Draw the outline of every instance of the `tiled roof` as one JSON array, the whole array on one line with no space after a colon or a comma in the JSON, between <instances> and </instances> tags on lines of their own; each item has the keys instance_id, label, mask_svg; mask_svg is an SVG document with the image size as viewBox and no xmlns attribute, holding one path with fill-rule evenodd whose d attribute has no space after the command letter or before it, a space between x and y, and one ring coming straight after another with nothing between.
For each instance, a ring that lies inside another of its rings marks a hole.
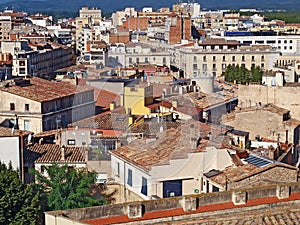
<instances>
[{"instance_id":1,"label":"tiled roof","mask_svg":"<svg viewBox=\"0 0 300 225\"><path fill-rule=\"evenodd\" d=\"M84 92L92 89L88 86L84 86L82 85L78 86L72 85L67 82L57 82L51 81L36 77L33 77L29 79L30 81L30 85L24 86L14 85L7 87L1 87L0 90L6 92L26 98L39 102L44 102L49 101L67 96L75 95L77 93Z\"/></svg>"},{"instance_id":2,"label":"tiled roof","mask_svg":"<svg viewBox=\"0 0 300 225\"><path fill-rule=\"evenodd\" d=\"M59 145L53 144L33 144L35 145L29 147L28 150L30 152L39 153L43 155L34 162L37 163L52 163L56 162L75 163L84 163L87 161L86 160L84 156L84 151L88 149L85 147L65 147L65 160L61 162L62 153L62 149Z\"/></svg>"},{"instance_id":3,"label":"tiled roof","mask_svg":"<svg viewBox=\"0 0 300 225\"><path fill-rule=\"evenodd\" d=\"M161 122L163 123L157 122L157 119L155 118L156 121L149 122L145 122L141 124L133 125L130 127L130 131L134 133L154 134L158 134L160 131L162 126L163 130L168 130L172 128L178 129L181 125L181 123L179 122Z\"/></svg>"},{"instance_id":4,"label":"tiled roof","mask_svg":"<svg viewBox=\"0 0 300 225\"><path fill-rule=\"evenodd\" d=\"M118 95L116 94L103 89L94 88L94 95L96 103L96 106L98 106L105 110L110 108L110 103L114 102L116 106L119 106L120 104L120 95Z\"/></svg>"},{"instance_id":5,"label":"tiled roof","mask_svg":"<svg viewBox=\"0 0 300 225\"><path fill-rule=\"evenodd\" d=\"M107 130L126 130L128 125L128 118L129 116L125 114L125 112L124 108L120 108L115 110L116 111L102 113L82 120L73 123L68 127L72 127L87 128L104 129Z\"/></svg>"},{"instance_id":6,"label":"tiled roof","mask_svg":"<svg viewBox=\"0 0 300 225\"><path fill-rule=\"evenodd\" d=\"M223 45L232 44L237 45L240 43L237 41L227 41L226 39L222 38L207 38L209 39L205 39L202 43L199 44L202 45Z\"/></svg>"},{"instance_id":7,"label":"tiled roof","mask_svg":"<svg viewBox=\"0 0 300 225\"><path fill-rule=\"evenodd\" d=\"M32 134L32 132L26 131L15 129L14 128L14 132L12 132L12 128L9 128L0 126L0 137L7 137L22 136Z\"/></svg>"},{"instance_id":8,"label":"tiled roof","mask_svg":"<svg viewBox=\"0 0 300 225\"><path fill-rule=\"evenodd\" d=\"M206 146L216 146L224 148L222 143L216 143L207 141L209 140L203 139L198 142L199 139L199 130L202 136L206 136L209 132L216 135L219 131L219 129L207 124L201 123L194 121L190 121L175 129L173 128L156 133L155 137L152 138L152 140L148 139L141 139L133 141L127 146L124 146L110 153L148 171L153 166L165 164L169 162L169 160L173 159L186 158L189 153L205 151ZM190 130L191 124L195 125L194 126L194 131ZM198 143L198 147L195 148L195 144L190 144L192 139L192 143Z\"/></svg>"},{"instance_id":9,"label":"tiled roof","mask_svg":"<svg viewBox=\"0 0 300 225\"><path fill-rule=\"evenodd\" d=\"M235 167L231 167L233 166L224 169L221 173L215 176L210 178L213 181L219 184L224 185L226 184L226 178L228 182L236 182L252 176L270 169L276 167L284 167L296 170L296 167L288 166L290 165L273 163L269 165L264 167L258 167L254 165L250 164L246 164L241 166ZM268 185L271 183L266 181L265 181L261 184L264 185Z\"/></svg>"},{"instance_id":10,"label":"tiled roof","mask_svg":"<svg viewBox=\"0 0 300 225\"><path fill-rule=\"evenodd\" d=\"M46 131L35 134L34 135L35 138L39 138L44 137L53 136L59 133L61 131L59 130L49 130L47 131Z\"/></svg>"}]
</instances>

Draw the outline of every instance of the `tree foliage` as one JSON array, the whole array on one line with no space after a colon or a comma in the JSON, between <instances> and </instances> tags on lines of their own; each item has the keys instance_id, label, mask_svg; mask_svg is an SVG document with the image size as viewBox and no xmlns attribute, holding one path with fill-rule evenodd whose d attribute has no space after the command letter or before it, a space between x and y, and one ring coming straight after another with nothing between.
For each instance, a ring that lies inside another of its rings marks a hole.
<instances>
[{"instance_id":1,"label":"tree foliage","mask_svg":"<svg viewBox=\"0 0 300 225\"><path fill-rule=\"evenodd\" d=\"M245 84L251 82L261 82L262 80L263 71L258 66L256 67L252 67L251 70L249 70L243 66L235 65L237 66L228 65L224 74L225 76L225 81L230 82L234 82L234 81L238 83Z\"/></svg>"},{"instance_id":2,"label":"tree foliage","mask_svg":"<svg viewBox=\"0 0 300 225\"><path fill-rule=\"evenodd\" d=\"M14 170L11 164L8 166L0 162L0 224L13 225L33 225L39 223L39 218L41 210L40 203L40 197L39 193L35 191L32 185L27 185L23 184L19 178L18 171Z\"/></svg>"},{"instance_id":3,"label":"tree foliage","mask_svg":"<svg viewBox=\"0 0 300 225\"><path fill-rule=\"evenodd\" d=\"M42 174L35 172L37 182L39 187L43 192L43 196L47 203L48 210L59 210L77 208L87 207L106 204L105 198L100 194L99 196L99 191L94 191L97 190L95 182L96 178L96 173L92 172L88 172L85 170L79 170L72 168L68 168L68 165L62 165L54 164L50 166L45 168L46 177Z\"/></svg>"}]
</instances>

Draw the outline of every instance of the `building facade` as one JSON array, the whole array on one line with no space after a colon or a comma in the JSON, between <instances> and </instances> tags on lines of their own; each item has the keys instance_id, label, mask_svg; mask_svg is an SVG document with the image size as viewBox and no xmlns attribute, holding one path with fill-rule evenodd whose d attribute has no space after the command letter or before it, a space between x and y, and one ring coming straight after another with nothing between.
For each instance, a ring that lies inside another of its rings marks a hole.
<instances>
[{"instance_id":1,"label":"building facade","mask_svg":"<svg viewBox=\"0 0 300 225\"><path fill-rule=\"evenodd\" d=\"M66 82L61 83L48 81L37 77L34 77L26 80L20 79L2 85L0 89L0 98L2 99L2 103L0 107L0 115L1 123L9 127L18 127L23 130L31 131L35 133L64 127L68 124L81 119L94 115L95 110L94 93L93 89L84 86L78 87L71 85Z\"/></svg>"}]
</instances>

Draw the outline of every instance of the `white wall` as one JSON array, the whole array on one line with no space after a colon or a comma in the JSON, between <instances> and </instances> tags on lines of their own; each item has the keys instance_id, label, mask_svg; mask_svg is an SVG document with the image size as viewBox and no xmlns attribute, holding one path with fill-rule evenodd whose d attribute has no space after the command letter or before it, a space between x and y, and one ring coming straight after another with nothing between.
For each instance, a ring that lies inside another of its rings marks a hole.
<instances>
[{"instance_id":1,"label":"white wall","mask_svg":"<svg viewBox=\"0 0 300 225\"><path fill-rule=\"evenodd\" d=\"M141 193L142 185L142 177L146 178L147 180L147 186L148 196L151 196L152 191L151 188L152 184L151 177L147 172L140 169L133 165L126 162L127 163L125 163L114 155L111 155L111 162L112 172L111 174L115 181L123 185L124 185L124 180L127 188L140 196L144 199L149 199L151 198L146 196ZM132 170L132 186L127 185L128 172L128 168ZM120 167L120 173L121 174L117 175L117 163L119 163ZM124 171L125 173L125 180L124 177Z\"/></svg>"},{"instance_id":2,"label":"white wall","mask_svg":"<svg viewBox=\"0 0 300 225\"><path fill-rule=\"evenodd\" d=\"M19 137L0 137L0 161L8 164L10 160L11 161L14 168L20 168L20 161L19 156L20 158L19 149Z\"/></svg>"}]
</instances>

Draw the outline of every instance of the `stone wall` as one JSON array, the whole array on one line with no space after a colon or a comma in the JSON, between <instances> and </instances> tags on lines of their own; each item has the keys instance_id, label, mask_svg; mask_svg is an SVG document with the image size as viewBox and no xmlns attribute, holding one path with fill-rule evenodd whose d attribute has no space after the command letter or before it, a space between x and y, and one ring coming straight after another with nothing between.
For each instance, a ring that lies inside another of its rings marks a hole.
<instances>
[{"instance_id":1,"label":"stone wall","mask_svg":"<svg viewBox=\"0 0 300 225\"><path fill-rule=\"evenodd\" d=\"M155 222L167 222L174 219L182 219L186 221L188 220L192 220L192 217L199 217L196 212L197 209L201 211L201 207L203 207L204 211L200 216L206 216L205 208L210 205L226 203L232 203L235 205L241 205L241 207L249 202L249 201L268 197L277 197L278 201L282 199L288 199L291 194L300 193L300 183L295 183L291 184L286 184L278 185L247 189L242 189L233 191L214 193L194 195L147 201L112 205L94 207L78 209L56 211L52 212L46 212L46 225L71 224L69 220L73 220L75 224L85 224L79 221L107 217L126 215L130 218L135 219L142 218L144 213L182 208L182 214L171 218L167 216L160 218L151 220L141 220L137 222L131 222L138 224L155 224ZM229 213L235 210L234 207L222 210L223 213ZM263 203L260 205L253 205L251 209L262 208ZM288 177L289 175L293 176L293 174L286 174L284 170L282 174ZM218 213L218 210L214 212L207 212L210 213ZM278 176L280 171L275 171ZM246 207L245 210L249 210L249 207ZM282 204L277 202L272 204ZM242 211L239 207L237 210ZM194 212L194 214L190 214L190 212ZM56 222L61 221L60 224Z\"/></svg>"},{"instance_id":2,"label":"stone wall","mask_svg":"<svg viewBox=\"0 0 300 225\"><path fill-rule=\"evenodd\" d=\"M259 85L240 85L238 90L239 106L243 108L245 107L256 106L260 102L262 105L267 104L273 104L277 106L281 107L290 111L291 116L296 119L300 120L300 112L299 108L300 104L300 100L299 96L300 92L300 86L296 87L271 87Z\"/></svg>"}]
</instances>

